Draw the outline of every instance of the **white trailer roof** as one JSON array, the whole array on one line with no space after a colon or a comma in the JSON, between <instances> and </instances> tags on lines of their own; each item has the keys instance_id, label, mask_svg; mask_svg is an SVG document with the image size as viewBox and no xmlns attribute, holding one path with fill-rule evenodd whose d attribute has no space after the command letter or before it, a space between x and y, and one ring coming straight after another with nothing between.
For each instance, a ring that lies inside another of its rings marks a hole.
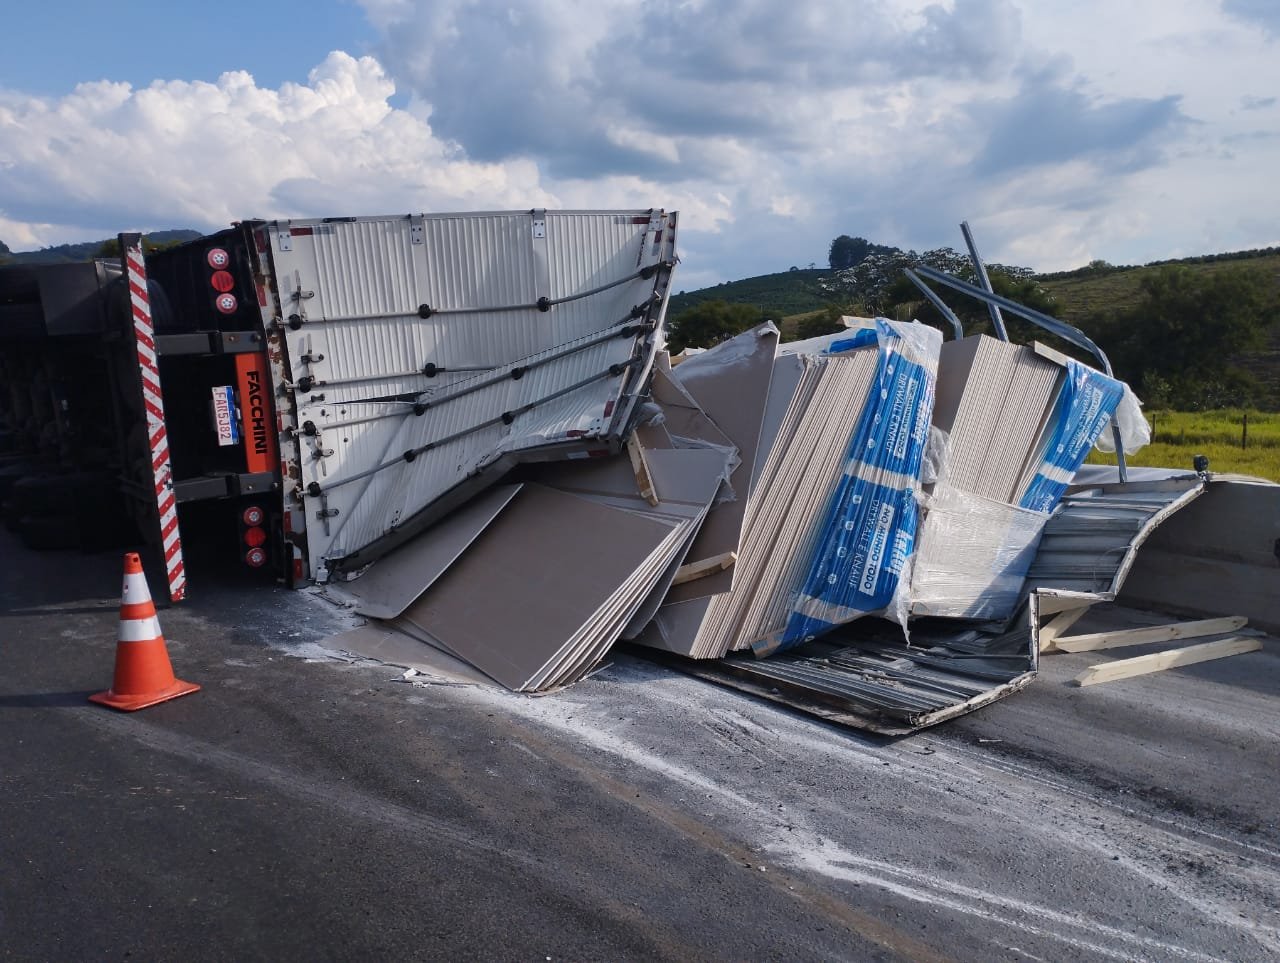
<instances>
[{"instance_id":1,"label":"white trailer roof","mask_svg":"<svg viewBox=\"0 0 1280 963\"><path fill-rule=\"evenodd\" d=\"M281 313L286 384L278 386L291 401L297 432L281 446L295 458L310 567L317 580L366 564L496 478L517 461L581 457L615 448L629 427L635 399L649 371L661 326L675 254L676 213L656 209L628 211L533 211L281 221L265 225Z\"/></svg>"}]
</instances>

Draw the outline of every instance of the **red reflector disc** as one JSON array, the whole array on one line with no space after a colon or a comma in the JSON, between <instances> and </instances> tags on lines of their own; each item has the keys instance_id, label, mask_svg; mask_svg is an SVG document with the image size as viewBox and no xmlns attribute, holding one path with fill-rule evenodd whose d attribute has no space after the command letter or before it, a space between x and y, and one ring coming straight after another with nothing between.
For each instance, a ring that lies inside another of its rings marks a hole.
<instances>
[{"instance_id":1,"label":"red reflector disc","mask_svg":"<svg viewBox=\"0 0 1280 963\"><path fill-rule=\"evenodd\" d=\"M267 560L267 554L264 549L258 547L250 549L244 556L245 563L251 567L257 568L263 566Z\"/></svg>"},{"instance_id":2,"label":"red reflector disc","mask_svg":"<svg viewBox=\"0 0 1280 963\"><path fill-rule=\"evenodd\" d=\"M230 263L230 258L228 253L225 249L219 248L213 248L208 251L207 256L207 262L212 269L219 270L228 267Z\"/></svg>"},{"instance_id":3,"label":"red reflector disc","mask_svg":"<svg viewBox=\"0 0 1280 963\"><path fill-rule=\"evenodd\" d=\"M218 311L225 314L232 314L237 310L238 302L234 295L229 293L225 293L218 296L215 300L214 304Z\"/></svg>"},{"instance_id":4,"label":"red reflector disc","mask_svg":"<svg viewBox=\"0 0 1280 963\"><path fill-rule=\"evenodd\" d=\"M249 506L242 512L242 520L246 526L259 526L263 523L265 516L264 510L258 506Z\"/></svg>"},{"instance_id":5,"label":"red reflector disc","mask_svg":"<svg viewBox=\"0 0 1280 963\"><path fill-rule=\"evenodd\" d=\"M214 289L220 292L229 292L233 290L235 283L233 275L229 272L225 270L217 270L211 275L210 282Z\"/></svg>"},{"instance_id":6,"label":"red reflector disc","mask_svg":"<svg viewBox=\"0 0 1280 963\"><path fill-rule=\"evenodd\" d=\"M243 537L245 543L252 548L256 548L264 545L267 539L264 529L260 527L251 527L245 530Z\"/></svg>"}]
</instances>

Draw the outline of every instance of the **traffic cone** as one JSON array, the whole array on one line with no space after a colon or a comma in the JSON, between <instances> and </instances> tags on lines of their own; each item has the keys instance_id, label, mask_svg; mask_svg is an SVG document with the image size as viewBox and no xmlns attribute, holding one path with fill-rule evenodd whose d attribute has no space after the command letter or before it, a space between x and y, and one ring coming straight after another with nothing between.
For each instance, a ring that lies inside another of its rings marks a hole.
<instances>
[{"instance_id":1,"label":"traffic cone","mask_svg":"<svg viewBox=\"0 0 1280 963\"><path fill-rule=\"evenodd\" d=\"M127 553L124 558L124 576L113 684L111 689L89 696L90 701L126 711L134 711L199 690L199 685L175 678L138 553Z\"/></svg>"}]
</instances>

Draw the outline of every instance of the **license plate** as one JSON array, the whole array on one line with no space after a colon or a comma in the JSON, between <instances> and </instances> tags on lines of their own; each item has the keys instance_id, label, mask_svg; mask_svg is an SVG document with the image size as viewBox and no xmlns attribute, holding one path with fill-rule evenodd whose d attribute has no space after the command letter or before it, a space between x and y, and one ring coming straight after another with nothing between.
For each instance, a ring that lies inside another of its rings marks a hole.
<instances>
[{"instance_id":1,"label":"license plate","mask_svg":"<svg viewBox=\"0 0 1280 963\"><path fill-rule=\"evenodd\" d=\"M237 444L239 440L239 432L235 415L234 394L231 386L216 386L212 387L213 410L219 446L228 446Z\"/></svg>"}]
</instances>

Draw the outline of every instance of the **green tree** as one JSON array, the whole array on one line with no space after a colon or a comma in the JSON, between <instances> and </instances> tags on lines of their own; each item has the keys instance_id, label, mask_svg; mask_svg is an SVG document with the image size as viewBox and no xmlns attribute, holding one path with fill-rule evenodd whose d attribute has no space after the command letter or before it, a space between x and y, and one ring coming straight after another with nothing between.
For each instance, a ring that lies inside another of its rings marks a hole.
<instances>
[{"instance_id":1,"label":"green tree","mask_svg":"<svg viewBox=\"0 0 1280 963\"><path fill-rule=\"evenodd\" d=\"M900 253L897 248L873 243L862 237L851 237L847 235L841 235L833 240L829 248L828 262L831 269L837 271L855 267L872 254L888 255Z\"/></svg>"},{"instance_id":2,"label":"green tree","mask_svg":"<svg viewBox=\"0 0 1280 963\"><path fill-rule=\"evenodd\" d=\"M112 238L104 241L92 256L95 259L108 259L120 257L120 250L118 238ZM144 255L176 247L183 243L181 240L174 240L158 243L152 241L149 236L143 235L142 244Z\"/></svg>"},{"instance_id":3,"label":"green tree","mask_svg":"<svg viewBox=\"0 0 1280 963\"><path fill-rule=\"evenodd\" d=\"M673 355L688 347L709 348L742 332L762 322L764 317L760 309L752 305L731 303L719 299L701 303L677 315L668 325L668 346Z\"/></svg>"},{"instance_id":4,"label":"green tree","mask_svg":"<svg viewBox=\"0 0 1280 963\"><path fill-rule=\"evenodd\" d=\"M829 265L832 270L843 270L854 266L862 261L866 256L869 250L870 244L865 238L859 237L855 238L847 235L841 235L832 241L829 250Z\"/></svg>"},{"instance_id":5,"label":"green tree","mask_svg":"<svg viewBox=\"0 0 1280 963\"><path fill-rule=\"evenodd\" d=\"M949 333L951 325L906 276L900 274L885 294L885 314L898 320L916 320L936 326ZM994 292L1031 309L1056 317L1060 309L1055 299L1032 277L1011 274L999 268L990 268L989 275ZM952 291L938 284L929 285L960 319L966 336L981 333L995 335L994 327L986 303L961 293ZM1035 340L1058 345L1044 330L1005 311L1002 316L1011 339L1024 344ZM960 276L967 272L955 271Z\"/></svg>"},{"instance_id":6,"label":"green tree","mask_svg":"<svg viewBox=\"0 0 1280 963\"><path fill-rule=\"evenodd\" d=\"M804 340L843 331L845 327L841 319L846 315L863 317L869 315L862 303L830 303L817 312L813 312L802 318L796 323L793 334L783 340Z\"/></svg>"},{"instance_id":7,"label":"green tree","mask_svg":"<svg viewBox=\"0 0 1280 963\"><path fill-rule=\"evenodd\" d=\"M1194 410L1225 405L1242 405L1251 402L1255 387L1250 376L1235 366L1240 357L1263 348L1278 308L1275 290L1264 271L1235 267L1212 272L1196 272L1184 266L1167 266L1148 273L1140 282L1142 300L1131 309L1094 319L1089 332L1107 350L1117 374L1133 385L1139 393L1161 394L1173 406Z\"/></svg>"}]
</instances>

